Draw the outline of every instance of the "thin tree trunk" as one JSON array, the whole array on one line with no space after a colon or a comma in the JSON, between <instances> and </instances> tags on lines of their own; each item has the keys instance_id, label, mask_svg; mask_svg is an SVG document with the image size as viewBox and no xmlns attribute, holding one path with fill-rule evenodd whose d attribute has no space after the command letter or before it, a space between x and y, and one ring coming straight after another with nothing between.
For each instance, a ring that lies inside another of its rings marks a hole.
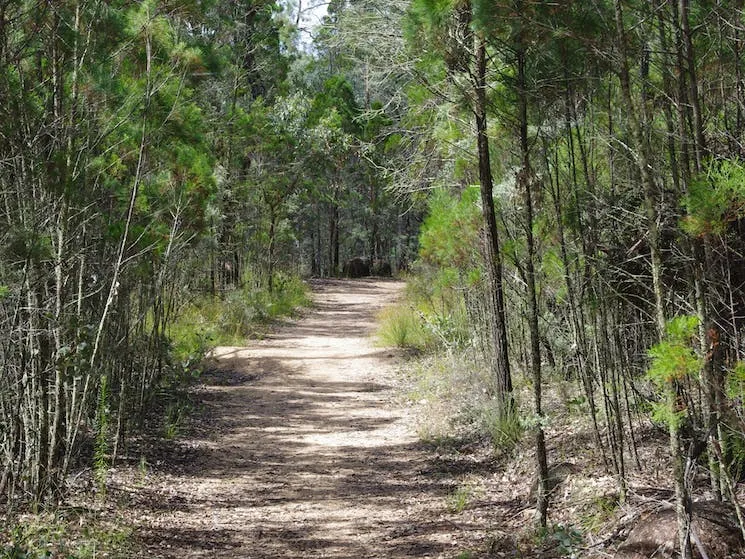
<instances>
[{"instance_id":1,"label":"thin tree trunk","mask_svg":"<svg viewBox=\"0 0 745 559\"><path fill-rule=\"evenodd\" d=\"M620 0L615 0L615 20L620 60L620 69L619 74L623 99L627 109L628 119L635 145L635 157L641 176L645 199L645 208L649 233L648 237L651 256L651 271L655 303L654 310L659 339L664 336L666 324L662 279L662 261L659 240L659 216L656 205L655 188L652 176L647 144L632 98L622 6ZM683 559L691 559L690 539L690 519L689 498L685 478L685 471L680 446L678 424L671 420L669 427L670 454L673 462L673 475L675 487L679 545ZM675 408L677 401L677 389L673 381L667 388L668 404Z\"/></svg>"},{"instance_id":2,"label":"thin tree trunk","mask_svg":"<svg viewBox=\"0 0 745 559\"><path fill-rule=\"evenodd\" d=\"M540 346L539 315L535 275L535 245L533 231L534 211L532 193L534 178L531 171L528 137L527 98L525 68L527 55L521 44L517 49L518 97L518 115L521 163L522 167L518 176L518 186L522 187L525 204L525 230L527 249L527 258L525 264L525 274L527 286L528 312L528 323L530 335L530 363L533 382L534 410L537 420L535 430L538 521L544 528L547 524L548 498L548 473L542 405L542 379Z\"/></svg>"},{"instance_id":3,"label":"thin tree trunk","mask_svg":"<svg viewBox=\"0 0 745 559\"><path fill-rule=\"evenodd\" d=\"M475 104L474 108L477 137L479 175L485 239L484 245L485 253L485 263L489 288L488 307L490 315L490 333L494 356L492 371L497 384L500 412L504 418L513 414L512 382L510 369L503 294L502 267L499 240L493 196L493 181L490 158L487 125L486 86L486 43L483 37L475 36L476 59L475 70Z\"/></svg>"}]
</instances>

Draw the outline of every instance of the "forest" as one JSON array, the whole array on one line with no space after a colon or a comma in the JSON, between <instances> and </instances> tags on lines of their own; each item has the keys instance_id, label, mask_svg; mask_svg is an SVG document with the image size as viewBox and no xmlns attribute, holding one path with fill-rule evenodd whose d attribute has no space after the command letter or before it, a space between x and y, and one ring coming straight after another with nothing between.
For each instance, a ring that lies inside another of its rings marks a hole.
<instances>
[{"instance_id":1,"label":"forest","mask_svg":"<svg viewBox=\"0 0 745 559\"><path fill-rule=\"evenodd\" d=\"M89 469L99 486L139 435L148 412L160 410L197 377L204 357L217 345L238 345L309 299L303 279L348 277L355 261L373 275L405 278L405 299L381 314L380 335L387 344L407 348L406 374L452 378L448 394L428 394L426 414L442 414L432 399L458 399L447 427L422 438L484 440L497 460L528 455L534 489L522 498L535 512L533 526L550 531L566 421L586 429L583 442L612 481L611 510L640 498L638 483L653 467L644 454L654 446L676 531L676 558L706 557L697 509L713 502L730 516L739 541L745 536L742 485L745 475L745 63L745 4L739 0L494 0L331 0L317 26L305 17L319 8L296 0L0 0L0 436L0 513L8 522L24 511L66 502L75 473ZM740 556L721 550L710 557Z\"/></svg>"}]
</instances>

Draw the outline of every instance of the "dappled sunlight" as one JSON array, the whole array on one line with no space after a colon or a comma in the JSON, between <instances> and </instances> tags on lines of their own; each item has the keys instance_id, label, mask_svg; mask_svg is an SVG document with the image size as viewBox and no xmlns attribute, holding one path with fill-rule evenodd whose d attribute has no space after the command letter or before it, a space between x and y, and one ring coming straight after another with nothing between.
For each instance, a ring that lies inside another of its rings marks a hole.
<instances>
[{"instance_id":1,"label":"dappled sunlight","mask_svg":"<svg viewBox=\"0 0 745 559\"><path fill-rule=\"evenodd\" d=\"M144 501L166 503L156 511L143 510L141 531L149 548L164 557L207 557L211 551L222 557L326 557L342 559L356 556L393 558L448 553L457 539L455 526L435 521L452 484L428 464L427 451L417 439L409 409L395 403L394 351L374 347L370 338L375 314L382 304L394 300L402 285L394 282L331 282L321 285L315 306L322 308L299 321L285 324L274 335L245 347L223 347L213 351L214 369L204 378L205 388L200 394L205 420L196 427L193 452L180 477L169 473L162 484L150 488L154 495Z\"/></svg>"}]
</instances>

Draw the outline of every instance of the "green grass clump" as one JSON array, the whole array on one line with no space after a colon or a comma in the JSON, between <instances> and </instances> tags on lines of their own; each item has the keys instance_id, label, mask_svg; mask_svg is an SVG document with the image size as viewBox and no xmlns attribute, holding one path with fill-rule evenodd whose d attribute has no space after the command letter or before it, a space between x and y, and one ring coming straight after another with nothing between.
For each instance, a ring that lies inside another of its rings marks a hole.
<instances>
[{"instance_id":1,"label":"green grass clump","mask_svg":"<svg viewBox=\"0 0 745 559\"><path fill-rule=\"evenodd\" d=\"M450 512L458 514L462 512L476 499L482 494L482 489L480 488L471 480L466 479L458 485L448 497L447 502L447 506Z\"/></svg>"},{"instance_id":2,"label":"green grass clump","mask_svg":"<svg viewBox=\"0 0 745 559\"><path fill-rule=\"evenodd\" d=\"M179 437L184 421L194 411L192 406L186 401L182 400L178 400L168 404L165 411L165 416L163 422L163 437L167 440L173 440Z\"/></svg>"},{"instance_id":3,"label":"green grass clump","mask_svg":"<svg viewBox=\"0 0 745 559\"><path fill-rule=\"evenodd\" d=\"M487 402L478 409L477 423L479 426L479 430L487 434L491 440L494 449L502 453L508 453L514 449L522 439L525 432L525 426L521 421L519 416L516 412L505 414L493 402L489 403Z\"/></svg>"},{"instance_id":4,"label":"green grass clump","mask_svg":"<svg viewBox=\"0 0 745 559\"><path fill-rule=\"evenodd\" d=\"M426 328L426 324L422 314L409 305L402 304L390 307L382 311L379 316L379 326L377 336L381 344L385 346L411 349L424 350L434 345L435 341L430 331Z\"/></svg>"},{"instance_id":5,"label":"green grass clump","mask_svg":"<svg viewBox=\"0 0 745 559\"><path fill-rule=\"evenodd\" d=\"M584 531L595 534L598 534L604 528L614 521L614 518L619 506L619 501L616 495L603 495L592 500L583 512L580 518L580 523Z\"/></svg>"},{"instance_id":6,"label":"green grass clump","mask_svg":"<svg viewBox=\"0 0 745 559\"><path fill-rule=\"evenodd\" d=\"M245 281L243 289L235 289L219 295L203 295L195 298L180 308L175 319L170 325L169 336L172 342L174 358L180 361L192 361L200 359L211 348L220 345L242 345L247 338L258 336L267 323L275 319L293 314L298 308L308 306L310 302L308 288L299 278L277 274L272 292L252 281Z\"/></svg>"}]
</instances>

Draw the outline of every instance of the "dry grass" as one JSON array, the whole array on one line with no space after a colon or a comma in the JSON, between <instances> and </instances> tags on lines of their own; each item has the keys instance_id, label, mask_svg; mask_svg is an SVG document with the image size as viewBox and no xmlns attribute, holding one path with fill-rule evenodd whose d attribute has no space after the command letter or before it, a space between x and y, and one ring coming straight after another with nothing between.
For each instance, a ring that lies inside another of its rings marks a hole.
<instances>
[{"instance_id":1,"label":"dry grass","mask_svg":"<svg viewBox=\"0 0 745 559\"><path fill-rule=\"evenodd\" d=\"M474 557L574 558L598 558L612 556L619 542L618 532L650 506L649 488L655 488L655 507L673 496L663 488L672 487L666 437L642 415L634 416L634 432L641 469L636 467L636 456L626 444L624 453L629 491L627 500L621 503L618 480L596 442L586 400L577 381L549 377L543 387L546 418L544 425L549 453L549 465L556 469L556 484L551 496L548 529L538 529L535 524L535 505L532 491L535 478L535 455L530 424L532 384L520 373L515 374L516 397L523 421L513 434L505 433L505 426L498 424L490 390L489 370L473 352L426 354L405 364L406 397L416 410L419 437L433 446L453 481L453 489L444 503L454 523L484 528L481 547L464 547L462 552ZM602 440L606 442L604 410L598 409ZM500 436L505 436L510 443L500 442Z\"/></svg>"}]
</instances>

